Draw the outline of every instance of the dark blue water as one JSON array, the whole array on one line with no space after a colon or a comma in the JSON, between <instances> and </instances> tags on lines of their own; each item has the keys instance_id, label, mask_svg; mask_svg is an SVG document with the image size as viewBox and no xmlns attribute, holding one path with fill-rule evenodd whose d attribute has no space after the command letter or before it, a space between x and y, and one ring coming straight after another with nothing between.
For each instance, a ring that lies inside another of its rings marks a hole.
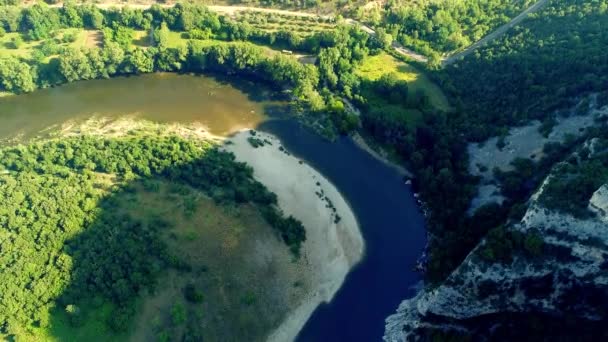
<instances>
[{"instance_id":1,"label":"dark blue water","mask_svg":"<svg viewBox=\"0 0 608 342\"><path fill-rule=\"evenodd\" d=\"M366 245L366 253L362 262L355 267L347 277L342 287L331 302L318 307L296 339L303 342L347 341L381 341L386 317L395 312L401 301L415 294L412 287L421 280L420 275L411 270L426 244L424 219L417 207L411 191L397 172L378 161L359 148L349 139L343 138L333 143L328 142L292 121L275 120L263 123L259 129L277 135L289 151L310 164L332 182L348 201L358 220Z\"/></svg>"}]
</instances>

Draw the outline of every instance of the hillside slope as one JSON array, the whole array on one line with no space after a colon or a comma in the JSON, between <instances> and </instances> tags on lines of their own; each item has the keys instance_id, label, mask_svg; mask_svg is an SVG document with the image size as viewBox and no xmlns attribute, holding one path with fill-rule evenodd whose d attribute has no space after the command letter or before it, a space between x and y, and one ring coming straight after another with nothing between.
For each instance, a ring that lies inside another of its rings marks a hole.
<instances>
[{"instance_id":1,"label":"hillside slope","mask_svg":"<svg viewBox=\"0 0 608 342\"><path fill-rule=\"evenodd\" d=\"M529 201L527 211L521 220L496 228L470 253L462 264L437 288L426 290L401 304L396 314L387 319L385 341L425 340L437 336L455 336L494 340L512 340L518 338L550 338L554 336L569 339L584 340L606 335L605 323L608 318L605 308L608 303L608 186L608 159L604 126L596 130L599 134L582 143L573 154L557 165Z\"/></svg>"}]
</instances>

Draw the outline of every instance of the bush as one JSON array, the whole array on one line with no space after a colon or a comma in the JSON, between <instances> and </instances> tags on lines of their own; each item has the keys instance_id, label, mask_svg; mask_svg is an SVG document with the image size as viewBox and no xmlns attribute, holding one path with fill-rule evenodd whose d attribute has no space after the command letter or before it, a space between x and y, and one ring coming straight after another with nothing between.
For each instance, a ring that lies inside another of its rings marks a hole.
<instances>
[{"instance_id":1,"label":"bush","mask_svg":"<svg viewBox=\"0 0 608 342\"><path fill-rule=\"evenodd\" d=\"M62 43L72 43L76 41L77 39L77 33L75 32L67 32L65 33L64 33L61 39Z\"/></svg>"},{"instance_id":2,"label":"bush","mask_svg":"<svg viewBox=\"0 0 608 342\"><path fill-rule=\"evenodd\" d=\"M543 239L541 237L538 233L532 232L534 233L527 234L525 239L524 242L524 248L527 252L533 256L539 256L541 255L544 243Z\"/></svg>"},{"instance_id":3,"label":"bush","mask_svg":"<svg viewBox=\"0 0 608 342\"><path fill-rule=\"evenodd\" d=\"M175 303L171 310L171 320L174 325L179 325L183 324L186 320L186 311L184 307L181 303Z\"/></svg>"},{"instance_id":4,"label":"bush","mask_svg":"<svg viewBox=\"0 0 608 342\"><path fill-rule=\"evenodd\" d=\"M185 297L187 301L194 303L199 303L203 301L204 297L202 292L196 288L193 284L188 284L184 289L184 297Z\"/></svg>"},{"instance_id":5,"label":"bush","mask_svg":"<svg viewBox=\"0 0 608 342\"><path fill-rule=\"evenodd\" d=\"M189 39L204 40L211 38L212 34L212 33L208 28L202 29L196 29L196 28L189 31L188 31L187 35Z\"/></svg>"},{"instance_id":6,"label":"bush","mask_svg":"<svg viewBox=\"0 0 608 342\"><path fill-rule=\"evenodd\" d=\"M23 38L20 35L16 35L18 36L13 37L10 42L9 47L13 49L18 49L22 46L23 42Z\"/></svg>"}]
</instances>

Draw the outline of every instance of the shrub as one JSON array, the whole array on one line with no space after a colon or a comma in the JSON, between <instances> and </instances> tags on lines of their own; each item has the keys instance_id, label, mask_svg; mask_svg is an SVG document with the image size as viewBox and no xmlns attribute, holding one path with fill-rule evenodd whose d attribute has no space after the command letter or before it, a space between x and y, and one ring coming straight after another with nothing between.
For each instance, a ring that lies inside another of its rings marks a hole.
<instances>
[{"instance_id":1,"label":"shrub","mask_svg":"<svg viewBox=\"0 0 608 342\"><path fill-rule=\"evenodd\" d=\"M11 39L9 47L14 49L18 49L22 46L23 42L23 39L19 34Z\"/></svg>"},{"instance_id":2,"label":"shrub","mask_svg":"<svg viewBox=\"0 0 608 342\"><path fill-rule=\"evenodd\" d=\"M212 34L212 33L208 28L202 29L195 29L197 28L190 30L187 34L189 39L204 40L211 38Z\"/></svg>"},{"instance_id":3,"label":"shrub","mask_svg":"<svg viewBox=\"0 0 608 342\"><path fill-rule=\"evenodd\" d=\"M199 303L203 301L204 297L202 292L196 288L193 284L188 284L184 289L184 297L185 297L187 301L194 303Z\"/></svg>"},{"instance_id":4,"label":"shrub","mask_svg":"<svg viewBox=\"0 0 608 342\"><path fill-rule=\"evenodd\" d=\"M179 325L183 324L186 320L186 311L184 307L181 303L175 303L171 310L171 320L174 325Z\"/></svg>"}]
</instances>

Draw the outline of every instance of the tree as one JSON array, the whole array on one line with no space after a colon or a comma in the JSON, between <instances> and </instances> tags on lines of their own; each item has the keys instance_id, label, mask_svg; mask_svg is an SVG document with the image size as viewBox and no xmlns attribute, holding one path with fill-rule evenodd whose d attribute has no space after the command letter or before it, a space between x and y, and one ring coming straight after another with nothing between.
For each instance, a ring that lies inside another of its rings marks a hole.
<instances>
[{"instance_id":1,"label":"tree","mask_svg":"<svg viewBox=\"0 0 608 342\"><path fill-rule=\"evenodd\" d=\"M95 73L92 67L89 59L83 50L77 49L67 49L59 58L59 70L61 74L69 83L78 80L83 80L95 78Z\"/></svg>"},{"instance_id":2,"label":"tree","mask_svg":"<svg viewBox=\"0 0 608 342\"><path fill-rule=\"evenodd\" d=\"M102 54L105 66L105 73L108 75L113 75L119 72L121 66L125 58L125 52L117 43L113 42L107 42L102 52Z\"/></svg>"},{"instance_id":3,"label":"tree","mask_svg":"<svg viewBox=\"0 0 608 342\"><path fill-rule=\"evenodd\" d=\"M386 49L391 47L393 40L393 39L392 35L388 33L382 28L378 28L376 31L376 37L375 37L379 43L381 49Z\"/></svg>"},{"instance_id":4,"label":"tree","mask_svg":"<svg viewBox=\"0 0 608 342\"><path fill-rule=\"evenodd\" d=\"M21 35L17 35L13 37L12 36L10 43L10 47L14 49L18 49L22 46L23 42Z\"/></svg>"},{"instance_id":5,"label":"tree","mask_svg":"<svg viewBox=\"0 0 608 342\"><path fill-rule=\"evenodd\" d=\"M46 5L42 3L37 3L32 6L25 8L22 12L22 31L27 32L30 39L35 40L39 40L49 38L51 31L60 27L60 21L57 12Z\"/></svg>"},{"instance_id":6,"label":"tree","mask_svg":"<svg viewBox=\"0 0 608 342\"><path fill-rule=\"evenodd\" d=\"M112 30L108 31L111 35L111 40L119 44L123 49L129 49L131 46L133 41L134 35L133 29L128 27L122 26L118 26Z\"/></svg>"},{"instance_id":7,"label":"tree","mask_svg":"<svg viewBox=\"0 0 608 342\"><path fill-rule=\"evenodd\" d=\"M78 14L77 8L72 2L68 1L64 2L60 12L61 23L67 27L75 27L79 28L83 26L83 20L79 13Z\"/></svg>"},{"instance_id":8,"label":"tree","mask_svg":"<svg viewBox=\"0 0 608 342\"><path fill-rule=\"evenodd\" d=\"M152 72L154 68L154 61L152 57L153 51L149 50L145 50L140 48L136 48L128 55L126 59L127 63L126 72L145 73Z\"/></svg>"},{"instance_id":9,"label":"tree","mask_svg":"<svg viewBox=\"0 0 608 342\"><path fill-rule=\"evenodd\" d=\"M104 24L104 17L98 7L94 5L82 5L80 8L82 12L83 23L85 27L93 29L101 29Z\"/></svg>"},{"instance_id":10,"label":"tree","mask_svg":"<svg viewBox=\"0 0 608 342\"><path fill-rule=\"evenodd\" d=\"M186 320L186 311L184 306L180 303L175 303L177 304L174 304L171 310L171 319L172 323L176 326L183 324Z\"/></svg>"},{"instance_id":11,"label":"tree","mask_svg":"<svg viewBox=\"0 0 608 342\"><path fill-rule=\"evenodd\" d=\"M20 93L33 91L36 87L34 75L33 71L27 63L19 61L16 57L5 57L0 59L0 78L3 89L10 92Z\"/></svg>"},{"instance_id":12,"label":"tree","mask_svg":"<svg viewBox=\"0 0 608 342\"><path fill-rule=\"evenodd\" d=\"M190 302L194 303L198 303L202 302L204 297L202 292L196 288L194 284L189 284L185 287L184 291L184 295L186 299Z\"/></svg>"},{"instance_id":13,"label":"tree","mask_svg":"<svg viewBox=\"0 0 608 342\"><path fill-rule=\"evenodd\" d=\"M19 30L20 22L22 18L22 14L19 7L11 6L0 6L0 27L4 28L8 32L15 32Z\"/></svg>"},{"instance_id":14,"label":"tree","mask_svg":"<svg viewBox=\"0 0 608 342\"><path fill-rule=\"evenodd\" d=\"M170 32L167 26L166 22L162 22L159 28L155 29L153 33L153 38L157 47L162 51L168 47L170 36Z\"/></svg>"}]
</instances>

